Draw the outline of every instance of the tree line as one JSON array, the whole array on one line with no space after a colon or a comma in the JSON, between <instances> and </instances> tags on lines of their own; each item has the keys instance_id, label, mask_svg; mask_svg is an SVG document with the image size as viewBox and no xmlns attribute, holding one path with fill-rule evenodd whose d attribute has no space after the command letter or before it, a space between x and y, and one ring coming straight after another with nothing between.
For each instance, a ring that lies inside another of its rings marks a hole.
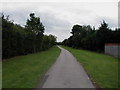
<instances>
[{"instance_id":1,"label":"tree line","mask_svg":"<svg viewBox=\"0 0 120 90\"><path fill-rule=\"evenodd\" d=\"M63 40L62 44L68 46L75 48L85 49L99 52L104 52L104 49L105 43L120 43L120 29L116 28L115 30L110 29L107 23L103 20L103 21L97 30L94 26L93 28L89 25L74 25L72 28L72 33L71 31L72 36L71 36L67 39Z\"/></svg>"},{"instance_id":2,"label":"tree line","mask_svg":"<svg viewBox=\"0 0 120 90\"><path fill-rule=\"evenodd\" d=\"M39 52L50 48L51 47L56 44L56 37L52 35L44 35L44 31L45 29L39 17L36 17L34 13L30 13L29 17L31 18L27 19L25 27L22 26L17 24L14 24L13 21L9 20L9 16L6 17L2 14L2 43L2 58L4 59L9 58L20 55L25 55L27 54Z\"/></svg>"}]
</instances>

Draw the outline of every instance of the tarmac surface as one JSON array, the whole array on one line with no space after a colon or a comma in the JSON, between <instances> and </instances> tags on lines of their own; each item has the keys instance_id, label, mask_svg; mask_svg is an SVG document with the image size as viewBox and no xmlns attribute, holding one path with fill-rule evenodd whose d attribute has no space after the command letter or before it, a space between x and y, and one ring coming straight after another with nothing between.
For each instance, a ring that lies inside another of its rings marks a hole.
<instances>
[{"instance_id":1,"label":"tarmac surface","mask_svg":"<svg viewBox=\"0 0 120 90\"><path fill-rule=\"evenodd\" d=\"M79 63L71 53L65 49L60 47L61 46L57 46L61 49L61 52L58 58L51 68L48 71L43 78L40 83L37 87L38 88L95 88L88 76L87 74L80 63Z\"/></svg>"}]
</instances>

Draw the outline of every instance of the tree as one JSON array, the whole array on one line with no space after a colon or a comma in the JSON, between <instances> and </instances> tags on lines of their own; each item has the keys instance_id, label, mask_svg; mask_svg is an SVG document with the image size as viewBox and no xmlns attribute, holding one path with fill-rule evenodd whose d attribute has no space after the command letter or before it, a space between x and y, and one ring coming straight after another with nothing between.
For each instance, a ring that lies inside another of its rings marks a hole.
<instances>
[{"instance_id":1,"label":"tree","mask_svg":"<svg viewBox=\"0 0 120 90\"><path fill-rule=\"evenodd\" d=\"M30 16L30 20L27 20L26 25L27 26L23 27L19 25L13 23L13 21L10 21L8 16L5 18L4 14L1 18L2 18L2 52L3 50L2 55L3 60L4 58L8 58L13 57L19 55L26 55L26 54L39 52L43 50L46 50L54 45L55 45L56 39L56 37L52 35L50 35L48 36L43 34L44 32L44 27L40 21L40 18L39 17L35 17L33 12L32 14L31 12Z\"/></svg>"},{"instance_id":2,"label":"tree","mask_svg":"<svg viewBox=\"0 0 120 90\"><path fill-rule=\"evenodd\" d=\"M27 29L33 32L37 35L37 34L42 35L43 35L44 31L45 30L43 25L40 21L40 18L39 17L35 17L35 14L34 13L30 13L29 17L30 15L30 19L27 19L26 26Z\"/></svg>"},{"instance_id":3,"label":"tree","mask_svg":"<svg viewBox=\"0 0 120 90\"><path fill-rule=\"evenodd\" d=\"M107 23L103 20L103 21L98 29L96 30L94 26L92 29L90 25L84 26L86 25L80 26L82 25L74 25L72 29L72 36L71 36L67 39L65 39L62 43L62 44L75 48L80 48L94 51L103 52L104 52L104 49L105 43L120 43L120 29L116 28L117 29L113 30L109 28Z\"/></svg>"},{"instance_id":4,"label":"tree","mask_svg":"<svg viewBox=\"0 0 120 90\"><path fill-rule=\"evenodd\" d=\"M80 33L82 30L82 26L78 25L74 25L72 29L72 32L70 32L74 35L75 34L80 34Z\"/></svg>"},{"instance_id":5,"label":"tree","mask_svg":"<svg viewBox=\"0 0 120 90\"><path fill-rule=\"evenodd\" d=\"M30 15L30 19L27 19L26 26L25 26L27 30L33 32L32 34L33 34L32 36L33 36L32 39L32 43L30 44L33 44L33 48L34 52L41 50L41 43L42 45L41 41L42 43L41 39L43 35L44 31L45 30L43 25L40 21L40 18L39 17L35 17L35 14L34 13L30 13L29 17ZM35 35L34 35L33 33L35 33Z\"/></svg>"},{"instance_id":6,"label":"tree","mask_svg":"<svg viewBox=\"0 0 120 90\"><path fill-rule=\"evenodd\" d=\"M105 43L109 43L110 41L110 30L107 23L103 20L103 23L102 21L100 28L99 26L98 30L96 34L96 37L98 41L97 40L97 45L100 50L100 51L104 51L104 47Z\"/></svg>"}]
</instances>

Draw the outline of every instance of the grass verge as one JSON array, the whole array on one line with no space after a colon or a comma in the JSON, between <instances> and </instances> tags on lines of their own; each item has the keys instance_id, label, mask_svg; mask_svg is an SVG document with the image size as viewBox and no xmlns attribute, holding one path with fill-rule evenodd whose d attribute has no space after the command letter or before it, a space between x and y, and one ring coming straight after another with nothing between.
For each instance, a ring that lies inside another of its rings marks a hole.
<instances>
[{"instance_id":1,"label":"grass verge","mask_svg":"<svg viewBox=\"0 0 120 90\"><path fill-rule=\"evenodd\" d=\"M60 53L60 49L59 49L55 46L49 49L49 50L34 54L32 54L24 56L18 56L5 61L3 61L3 66L2 70L3 78L2 80L3 86L1 87L6 88L35 88L38 83L40 79L51 66L56 60L58 56Z\"/></svg>"},{"instance_id":2,"label":"grass verge","mask_svg":"<svg viewBox=\"0 0 120 90\"><path fill-rule=\"evenodd\" d=\"M61 46L71 52L82 65L87 72L89 76L90 76L92 80L96 82L98 86L99 85L102 88L118 88L118 59L115 58L111 56L106 55L93 52L85 50L81 50L75 49L69 47Z\"/></svg>"}]
</instances>

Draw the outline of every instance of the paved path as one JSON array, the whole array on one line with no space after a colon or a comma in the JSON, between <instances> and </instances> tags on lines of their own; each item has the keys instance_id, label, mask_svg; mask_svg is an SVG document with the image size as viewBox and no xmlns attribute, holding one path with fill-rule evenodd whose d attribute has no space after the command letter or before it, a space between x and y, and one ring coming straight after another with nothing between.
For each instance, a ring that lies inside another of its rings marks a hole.
<instances>
[{"instance_id":1,"label":"paved path","mask_svg":"<svg viewBox=\"0 0 120 90\"><path fill-rule=\"evenodd\" d=\"M37 88L41 87L44 88L94 88L93 84L92 83L86 73L83 68L80 64L78 61L77 63L77 61L70 52L58 46L61 50L61 54L60 55L55 63L46 74L44 78L41 82L43 84L39 85L38 86Z\"/></svg>"}]
</instances>

